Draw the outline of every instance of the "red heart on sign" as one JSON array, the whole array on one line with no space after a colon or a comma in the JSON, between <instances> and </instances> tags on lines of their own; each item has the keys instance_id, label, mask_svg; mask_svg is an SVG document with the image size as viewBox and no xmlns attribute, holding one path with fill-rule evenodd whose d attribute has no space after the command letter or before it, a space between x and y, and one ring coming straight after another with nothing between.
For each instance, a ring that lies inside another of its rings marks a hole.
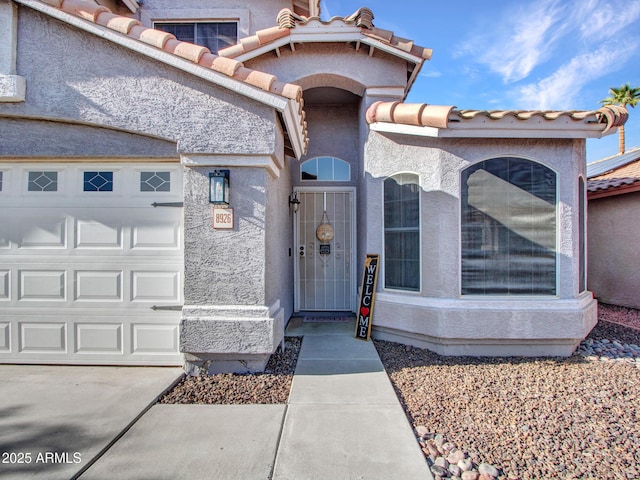
<instances>
[{"instance_id":1,"label":"red heart on sign","mask_svg":"<svg viewBox=\"0 0 640 480\"><path fill-rule=\"evenodd\" d=\"M365 307L361 307L361 311L362 315L366 317L369 313L370 312L369 308Z\"/></svg>"}]
</instances>

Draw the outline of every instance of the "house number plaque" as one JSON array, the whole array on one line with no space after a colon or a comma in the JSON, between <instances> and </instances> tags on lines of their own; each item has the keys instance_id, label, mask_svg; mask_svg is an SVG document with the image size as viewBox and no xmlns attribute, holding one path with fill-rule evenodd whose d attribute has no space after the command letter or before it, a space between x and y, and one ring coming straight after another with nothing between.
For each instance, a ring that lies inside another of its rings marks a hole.
<instances>
[{"instance_id":1,"label":"house number plaque","mask_svg":"<svg viewBox=\"0 0 640 480\"><path fill-rule=\"evenodd\" d=\"M232 230L234 227L234 213L232 208L224 208L214 207L212 214L212 225L214 229Z\"/></svg>"},{"instance_id":2,"label":"house number plaque","mask_svg":"<svg viewBox=\"0 0 640 480\"><path fill-rule=\"evenodd\" d=\"M367 341L369 341L372 324L372 318L377 280L379 258L379 254L367 254L365 259L362 286L356 324L355 338Z\"/></svg>"}]
</instances>

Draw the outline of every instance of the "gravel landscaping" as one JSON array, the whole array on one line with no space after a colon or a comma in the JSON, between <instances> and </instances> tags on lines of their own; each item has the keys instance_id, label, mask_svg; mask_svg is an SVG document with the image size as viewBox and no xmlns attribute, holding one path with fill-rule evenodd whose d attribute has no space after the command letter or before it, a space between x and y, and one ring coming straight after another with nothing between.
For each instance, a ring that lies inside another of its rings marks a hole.
<instances>
[{"instance_id":1,"label":"gravel landscaping","mask_svg":"<svg viewBox=\"0 0 640 480\"><path fill-rule=\"evenodd\" d=\"M640 311L600 304L598 324L571 358L512 358L443 357L429 351L389 342L374 342L436 479L468 480L517 479L640 479ZM162 399L160 403L198 403L245 404L286 403L302 338L287 338L285 352L277 351L270 361L264 374L246 375L224 374L202 377L187 377Z\"/></svg>"},{"instance_id":2,"label":"gravel landscaping","mask_svg":"<svg viewBox=\"0 0 640 480\"><path fill-rule=\"evenodd\" d=\"M187 376L170 391L161 398L158 403L173 404L283 404L287 402L302 340L300 337L286 337L285 342L285 349L283 353L279 347L269 360L264 373L256 374L221 374L206 376Z\"/></svg>"},{"instance_id":3,"label":"gravel landscaping","mask_svg":"<svg viewBox=\"0 0 640 480\"><path fill-rule=\"evenodd\" d=\"M496 358L442 357L428 351L387 342L376 342L376 346L408 417L416 429L416 434L436 478L573 479L639 479L640 472L640 331L629 327L640 325L640 311L600 305L600 320L613 319L624 326L601 321L592 332L575 355L569 358Z\"/></svg>"}]
</instances>

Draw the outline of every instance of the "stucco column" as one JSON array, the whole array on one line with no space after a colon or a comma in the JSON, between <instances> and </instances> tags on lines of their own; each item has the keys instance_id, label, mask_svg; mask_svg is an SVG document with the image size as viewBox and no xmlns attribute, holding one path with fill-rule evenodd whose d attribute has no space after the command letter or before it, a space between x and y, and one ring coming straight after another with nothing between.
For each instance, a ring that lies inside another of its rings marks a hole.
<instances>
[{"instance_id":1,"label":"stucco column","mask_svg":"<svg viewBox=\"0 0 640 480\"><path fill-rule=\"evenodd\" d=\"M186 371L192 374L257 371L263 370L269 357L281 342L284 334L284 314L278 299L267 305L265 274L266 238L267 184L270 174L269 170L259 165L259 159L246 157L240 162L232 157L203 156L184 160L184 180L185 304L183 308L180 336L181 351L185 353ZM214 229L212 225L212 206L209 202L209 173L222 168L230 170L230 205L234 214L234 227L229 230ZM243 166L228 166L239 163Z\"/></svg>"},{"instance_id":2,"label":"stucco column","mask_svg":"<svg viewBox=\"0 0 640 480\"><path fill-rule=\"evenodd\" d=\"M0 102L22 102L25 100L26 84L25 78L20 76L16 75L17 41L17 7L13 2L6 0L0 0Z\"/></svg>"}]
</instances>

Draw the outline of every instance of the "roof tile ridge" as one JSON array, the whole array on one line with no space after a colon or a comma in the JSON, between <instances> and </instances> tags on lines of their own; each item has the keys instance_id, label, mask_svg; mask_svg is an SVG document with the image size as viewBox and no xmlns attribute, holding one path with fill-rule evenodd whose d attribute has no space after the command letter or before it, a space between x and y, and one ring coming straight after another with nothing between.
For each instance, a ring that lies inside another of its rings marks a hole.
<instances>
[{"instance_id":1,"label":"roof tile ridge","mask_svg":"<svg viewBox=\"0 0 640 480\"><path fill-rule=\"evenodd\" d=\"M290 35L290 28L279 26L274 26L268 28L259 30L253 35L240 39L239 43L225 48L218 52L219 56L230 58L234 58L257 49L274 41L287 36Z\"/></svg>"},{"instance_id":2,"label":"roof tile ridge","mask_svg":"<svg viewBox=\"0 0 640 480\"><path fill-rule=\"evenodd\" d=\"M432 127L437 128L448 128L449 117L456 107L452 106L436 105L421 103L387 102L379 101L372 104L367 110L365 115L366 121L370 124L380 122Z\"/></svg>"}]
</instances>

